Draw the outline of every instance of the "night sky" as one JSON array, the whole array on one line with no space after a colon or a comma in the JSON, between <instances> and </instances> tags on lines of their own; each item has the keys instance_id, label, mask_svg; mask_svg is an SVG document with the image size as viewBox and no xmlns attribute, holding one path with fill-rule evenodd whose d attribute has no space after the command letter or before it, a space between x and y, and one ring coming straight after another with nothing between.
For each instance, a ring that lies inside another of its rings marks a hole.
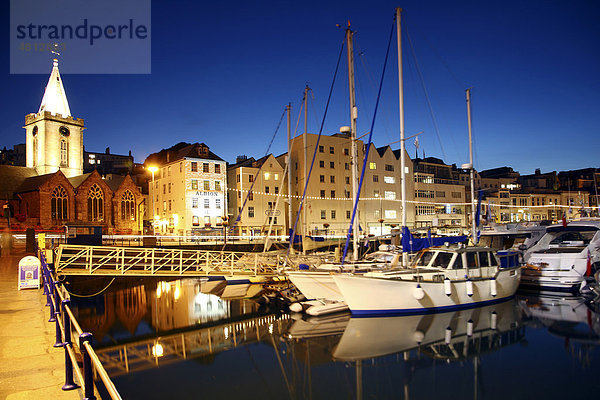
<instances>
[{"instance_id":1,"label":"night sky","mask_svg":"<svg viewBox=\"0 0 600 400\"><path fill-rule=\"evenodd\" d=\"M406 136L422 131L419 155L434 156L459 165L468 162L468 140L465 89L472 87L472 102L475 167L480 170L508 165L525 175L540 167L544 171L599 167L600 141L600 3L596 1L402 1L288 1L250 2L160 1L152 1L152 73L148 75L92 75L62 74L72 114L87 121L84 141L87 151L103 151L108 145L115 154L126 154L130 149L139 163L149 154L182 141L207 143L213 152L232 163L238 155L263 157L286 104L291 101L295 126L304 87L308 82L315 96L309 101L308 132L318 133L344 32L348 19L355 33L357 102L359 111L358 136L365 134L369 129L395 6L403 6ZM51 68L51 54L46 75L9 75L9 55L6 50L0 57L3 66L0 74L3 96L0 109L0 147L10 147L25 140L24 115L38 110ZM395 36L374 131L375 145L380 146L399 141L397 65ZM344 55L323 132L330 135L349 123L347 75ZM284 119L270 151L276 155L286 152L286 128ZM0 10L5 47L9 40L9 5L3 1ZM422 74L439 132L435 128L418 73ZM62 67L78 54L62 54L60 63ZM413 158L415 149L411 139L406 146ZM417 65L408 40L408 35L416 56Z\"/></svg>"}]
</instances>

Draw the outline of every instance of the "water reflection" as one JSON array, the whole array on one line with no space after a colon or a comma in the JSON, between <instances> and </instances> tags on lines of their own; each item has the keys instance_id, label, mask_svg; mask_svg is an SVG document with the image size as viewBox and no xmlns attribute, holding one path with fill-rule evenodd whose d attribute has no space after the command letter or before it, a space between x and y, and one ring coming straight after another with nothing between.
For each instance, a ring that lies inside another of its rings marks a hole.
<instances>
[{"instance_id":1,"label":"water reflection","mask_svg":"<svg viewBox=\"0 0 600 400\"><path fill-rule=\"evenodd\" d=\"M572 393L587 395L594 392L594 387L586 384L596 375L593 368L600 341L600 315L582 299L540 296L522 297L495 305L454 312L416 316L370 318L353 318L348 314L311 318L270 311L251 299L262 292L261 285L228 285L223 281L186 279L166 281L132 281L115 286L101 296L79 300L78 317L85 330L91 330L96 339L95 346L102 361L124 398L155 398L170 395L174 381L179 391L173 398L197 398L197 386L202 383L203 395L212 398L234 398L244 391L250 398L407 398L560 398ZM548 382L535 387L534 393L507 383L524 378ZM233 370L237 375L235 386L230 381Z\"/></svg>"}]
</instances>

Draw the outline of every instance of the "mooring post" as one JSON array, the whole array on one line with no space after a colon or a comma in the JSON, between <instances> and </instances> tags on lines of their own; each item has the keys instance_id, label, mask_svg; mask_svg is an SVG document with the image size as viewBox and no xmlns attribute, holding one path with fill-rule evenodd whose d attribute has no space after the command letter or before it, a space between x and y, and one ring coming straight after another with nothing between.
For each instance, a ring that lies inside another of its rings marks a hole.
<instances>
[{"instance_id":1,"label":"mooring post","mask_svg":"<svg viewBox=\"0 0 600 400\"><path fill-rule=\"evenodd\" d=\"M86 342L91 345L92 338L92 334L88 332L84 332L79 337L79 344L83 357L84 383L84 400L96 400L94 393L93 370L92 371L91 357L85 345Z\"/></svg>"},{"instance_id":2,"label":"mooring post","mask_svg":"<svg viewBox=\"0 0 600 400\"><path fill-rule=\"evenodd\" d=\"M72 361L69 354L69 347L72 344L71 339L71 322L69 313L67 312L67 308L70 307L70 300L67 299L62 301L63 322L64 330L64 337L65 365L65 383L62 387L63 391L73 390L79 387L74 383L73 370L73 366Z\"/></svg>"}]
</instances>

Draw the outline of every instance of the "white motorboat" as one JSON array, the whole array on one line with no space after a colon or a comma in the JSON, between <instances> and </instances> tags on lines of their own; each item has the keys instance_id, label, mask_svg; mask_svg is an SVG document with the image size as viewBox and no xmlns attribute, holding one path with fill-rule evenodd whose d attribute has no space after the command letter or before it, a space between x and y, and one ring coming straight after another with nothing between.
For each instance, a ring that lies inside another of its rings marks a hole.
<instances>
[{"instance_id":1,"label":"white motorboat","mask_svg":"<svg viewBox=\"0 0 600 400\"><path fill-rule=\"evenodd\" d=\"M521 268L518 264L518 254L509 252L500 256L488 248L459 246L454 248L448 246L424 251L419 254L412 268L383 272L368 272L363 275L345 274L331 275L353 315L361 315L414 314L455 310L500 302L514 296L518 286L521 274Z\"/></svg>"},{"instance_id":2,"label":"white motorboat","mask_svg":"<svg viewBox=\"0 0 600 400\"><path fill-rule=\"evenodd\" d=\"M585 276L593 274L598 269L597 265L600 261L600 220L580 220L571 222L566 225L555 225L548 227L544 236L524 254L525 264L521 284L525 288L544 290L570 292L576 293L585 281Z\"/></svg>"}]
</instances>

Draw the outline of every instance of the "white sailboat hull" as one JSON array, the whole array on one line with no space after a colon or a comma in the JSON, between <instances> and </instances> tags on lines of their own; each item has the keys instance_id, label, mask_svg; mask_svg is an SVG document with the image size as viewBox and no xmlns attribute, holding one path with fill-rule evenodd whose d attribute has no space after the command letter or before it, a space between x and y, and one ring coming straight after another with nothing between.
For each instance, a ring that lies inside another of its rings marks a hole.
<instances>
[{"instance_id":1,"label":"white sailboat hull","mask_svg":"<svg viewBox=\"0 0 600 400\"><path fill-rule=\"evenodd\" d=\"M326 299L330 301L335 301L342 302L345 300L333 279L331 272L301 271L289 271L287 273L290 280L308 300L322 299Z\"/></svg>"},{"instance_id":2,"label":"white sailboat hull","mask_svg":"<svg viewBox=\"0 0 600 400\"><path fill-rule=\"evenodd\" d=\"M518 286L521 274L520 267L499 269L494 279L482 277L474 277L469 280L454 278L451 282L451 294L447 296L444 279L440 279L442 274L447 275L446 271L439 269L436 273L438 280L428 279L426 274L421 273L420 277L421 281L417 284L416 273L403 273L403 279L397 278L383 278L342 274L334 275L333 278L353 315L399 315L449 311L496 303L514 296ZM456 276L456 270L449 272Z\"/></svg>"}]
</instances>

